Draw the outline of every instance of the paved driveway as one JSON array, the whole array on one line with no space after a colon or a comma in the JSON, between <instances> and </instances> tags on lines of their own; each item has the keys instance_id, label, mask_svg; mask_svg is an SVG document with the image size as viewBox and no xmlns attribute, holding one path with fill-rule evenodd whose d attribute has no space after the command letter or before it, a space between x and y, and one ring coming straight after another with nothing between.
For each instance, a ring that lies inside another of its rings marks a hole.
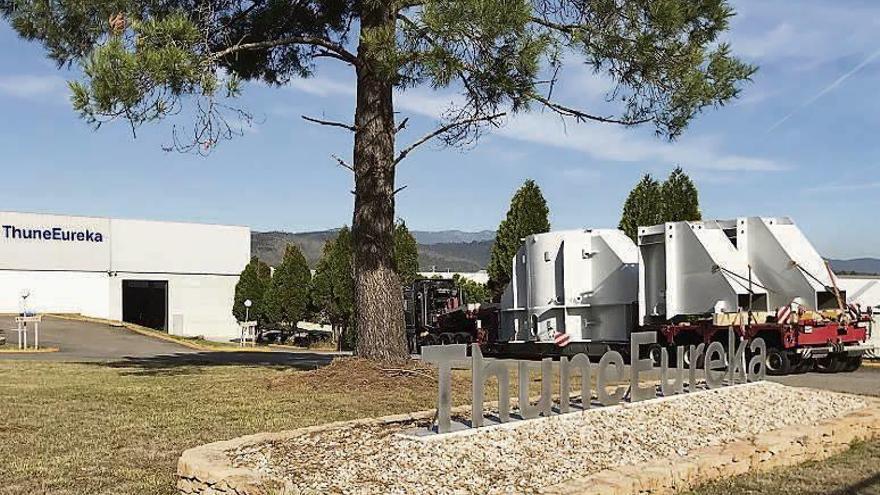
<instances>
[{"instance_id":1,"label":"paved driveway","mask_svg":"<svg viewBox=\"0 0 880 495\"><path fill-rule=\"evenodd\" d=\"M840 392L876 396L880 397L880 368L871 366L862 366L859 370L849 373L824 374L820 373L810 373L777 377L770 377L771 380L791 386L808 387L830 390Z\"/></svg>"},{"instance_id":2,"label":"paved driveway","mask_svg":"<svg viewBox=\"0 0 880 495\"><path fill-rule=\"evenodd\" d=\"M59 362L108 362L118 366L167 367L203 364L224 365L262 365L292 367L311 369L328 364L335 354L278 350L277 352L231 352L195 350L179 344L135 333L124 328L89 322L51 318L45 318L40 326L40 347L56 347L60 352L23 354L0 354L0 360L52 361ZM14 327L13 318L0 316L0 328L6 329ZM17 345L16 334L7 333L7 348ZM33 332L27 337L32 345Z\"/></svg>"}]
</instances>

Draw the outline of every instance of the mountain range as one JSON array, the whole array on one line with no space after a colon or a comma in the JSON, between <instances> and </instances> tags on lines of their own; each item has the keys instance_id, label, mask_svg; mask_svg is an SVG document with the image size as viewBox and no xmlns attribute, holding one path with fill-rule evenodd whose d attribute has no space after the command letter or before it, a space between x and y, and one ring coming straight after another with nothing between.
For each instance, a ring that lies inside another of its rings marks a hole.
<instances>
[{"instance_id":1,"label":"mountain range","mask_svg":"<svg viewBox=\"0 0 880 495\"><path fill-rule=\"evenodd\" d=\"M491 249L495 236L495 231L486 230L475 232L468 232L457 230L446 230L442 231L411 231L419 245L419 262L421 271L448 271L471 272L485 269L488 264ZM252 233L252 253L271 266L276 266L280 263L286 244L293 243L300 247L310 266L314 268L321 254L324 243L335 236L337 229L323 231L295 233L277 231ZM880 274L880 258L858 258L847 260L829 259L832 269L838 273Z\"/></svg>"},{"instance_id":2,"label":"mountain range","mask_svg":"<svg viewBox=\"0 0 880 495\"><path fill-rule=\"evenodd\" d=\"M419 262L421 271L449 271L472 272L484 269L488 264L490 250L495 237L495 231L467 232L456 230L444 231L411 231L419 246ZM314 268L319 260L324 243L335 236L338 229L323 231L296 233L274 231L270 232L253 232L251 244L253 254L271 266L277 266L281 261L285 246L289 243L297 245L302 251L310 266Z\"/></svg>"}]
</instances>

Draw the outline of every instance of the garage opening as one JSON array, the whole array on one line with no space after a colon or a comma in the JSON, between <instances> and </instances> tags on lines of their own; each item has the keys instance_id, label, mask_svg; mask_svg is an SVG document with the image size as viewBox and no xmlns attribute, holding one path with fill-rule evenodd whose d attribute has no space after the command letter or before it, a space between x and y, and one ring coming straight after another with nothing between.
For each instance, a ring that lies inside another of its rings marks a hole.
<instances>
[{"instance_id":1,"label":"garage opening","mask_svg":"<svg viewBox=\"0 0 880 495\"><path fill-rule=\"evenodd\" d=\"M167 331L167 281L127 280L122 280L122 299L123 321L158 330Z\"/></svg>"}]
</instances>

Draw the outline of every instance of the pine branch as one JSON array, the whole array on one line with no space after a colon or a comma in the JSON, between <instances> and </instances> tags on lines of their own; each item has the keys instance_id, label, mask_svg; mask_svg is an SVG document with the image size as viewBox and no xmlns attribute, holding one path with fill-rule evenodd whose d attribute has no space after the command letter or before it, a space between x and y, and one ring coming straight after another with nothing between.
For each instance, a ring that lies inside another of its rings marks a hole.
<instances>
[{"instance_id":1,"label":"pine branch","mask_svg":"<svg viewBox=\"0 0 880 495\"><path fill-rule=\"evenodd\" d=\"M352 132L356 132L357 130L356 126L340 122L323 120L306 116L307 115L301 115L301 118L307 121L321 125L335 127L343 128Z\"/></svg>"},{"instance_id":2,"label":"pine branch","mask_svg":"<svg viewBox=\"0 0 880 495\"><path fill-rule=\"evenodd\" d=\"M577 30L582 28L582 26L575 24L565 24L557 23L538 17L531 17L531 22L535 23L547 28L567 34L573 34Z\"/></svg>"},{"instance_id":3,"label":"pine branch","mask_svg":"<svg viewBox=\"0 0 880 495\"><path fill-rule=\"evenodd\" d=\"M344 160L342 158L335 154L331 154L331 157L342 167L347 169L352 172L354 172L354 168L350 165Z\"/></svg>"},{"instance_id":4,"label":"pine branch","mask_svg":"<svg viewBox=\"0 0 880 495\"><path fill-rule=\"evenodd\" d=\"M562 105L554 102L536 93L532 93L529 97L534 100L539 102L549 109L564 117L570 117L579 122L583 122L588 120L606 123L620 124L626 126L632 126L650 122L650 118L634 120L624 120L611 117L606 117L590 114L583 111Z\"/></svg>"},{"instance_id":5,"label":"pine branch","mask_svg":"<svg viewBox=\"0 0 880 495\"><path fill-rule=\"evenodd\" d=\"M240 43L213 53L209 55L209 61L213 61L231 54L243 51L268 49L281 46L298 44L305 45L309 45L322 48L337 55L341 59L355 66L360 66L360 61L356 55L350 52L341 45L323 38L308 36L295 36L276 40L248 43Z\"/></svg>"},{"instance_id":6,"label":"pine branch","mask_svg":"<svg viewBox=\"0 0 880 495\"><path fill-rule=\"evenodd\" d=\"M462 120L442 126L427 134L400 152L394 162L395 165L399 164L402 160L406 158L413 150L438 136L458 127L485 121L492 123L493 121L506 115L506 113L498 113L488 116L476 117Z\"/></svg>"}]
</instances>

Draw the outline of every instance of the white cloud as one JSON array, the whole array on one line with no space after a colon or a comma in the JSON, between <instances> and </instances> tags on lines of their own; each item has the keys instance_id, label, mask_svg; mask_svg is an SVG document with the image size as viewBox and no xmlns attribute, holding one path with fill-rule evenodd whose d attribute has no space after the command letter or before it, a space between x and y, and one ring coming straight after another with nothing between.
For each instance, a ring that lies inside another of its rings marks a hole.
<instances>
[{"instance_id":1,"label":"white cloud","mask_svg":"<svg viewBox=\"0 0 880 495\"><path fill-rule=\"evenodd\" d=\"M324 77L311 77L309 78L295 78L288 83L289 87L317 96L324 97L334 95L343 95L354 96L356 92L354 83L348 84Z\"/></svg>"},{"instance_id":2,"label":"white cloud","mask_svg":"<svg viewBox=\"0 0 880 495\"><path fill-rule=\"evenodd\" d=\"M45 99L58 100L61 96L66 97L67 91L67 85L64 79L55 75L0 75L0 94L16 98L25 99Z\"/></svg>"},{"instance_id":3,"label":"white cloud","mask_svg":"<svg viewBox=\"0 0 880 495\"><path fill-rule=\"evenodd\" d=\"M562 122L555 113L536 111L507 119L505 125L491 132L496 135L509 139L580 152L600 161L632 163L642 162L663 165L679 165L689 168L726 171L780 171L788 168L772 160L725 152L717 139L685 139L671 143L657 137L643 129L629 129L611 124ZM450 105L454 105L458 99L455 95L444 95L423 90L412 90L395 94L397 109L437 120ZM305 85L301 80L293 87L313 95L326 97L352 95L354 90L350 85L326 79L307 79Z\"/></svg>"},{"instance_id":4,"label":"white cloud","mask_svg":"<svg viewBox=\"0 0 880 495\"><path fill-rule=\"evenodd\" d=\"M736 54L761 63L779 61L794 64L794 68L807 68L848 56L864 56L865 52L872 49L876 42L876 32L880 25L880 5L875 2L861 3L840 1L832 2L816 0L735 0L733 4L738 15L733 18L732 27L727 36Z\"/></svg>"},{"instance_id":5,"label":"white cloud","mask_svg":"<svg viewBox=\"0 0 880 495\"><path fill-rule=\"evenodd\" d=\"M854 182L842 184L832 184L822 185L804 188L802 192L809 193L838 192L858 191L865 190L880 189L880 181L872 181L870 182Z\"/></svg>"}]
</instances>

